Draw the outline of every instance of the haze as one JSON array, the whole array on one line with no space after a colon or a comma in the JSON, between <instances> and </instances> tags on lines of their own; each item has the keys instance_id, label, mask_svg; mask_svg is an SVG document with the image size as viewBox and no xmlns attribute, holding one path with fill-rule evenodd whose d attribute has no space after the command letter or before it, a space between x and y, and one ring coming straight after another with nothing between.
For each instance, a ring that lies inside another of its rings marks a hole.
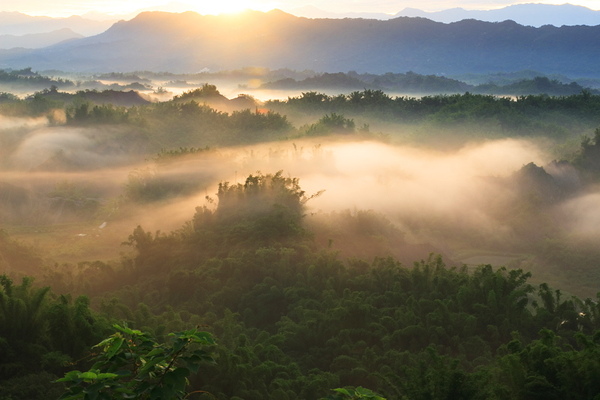
<instances>
[{"instance_id":1,"label":"haze","mask_svg":"<svg viewBox=\"0 0 600 400\"><path fill-rule=\"evenodd\" d=\"M37 0L18 1L14 0L5 0L0 5L0 11L9 11L20 12L32 15L42 15L56 17L67 17L71 15L80 15L93 12L114 15L126 15L143 11L155 10L175 12L194 11L204 14L215 14L237 12L246 9L251 9L261 11L268 11L276 8L288 12L308 6L313 6L328 12L361 12L395 14L405 8L416 8L426 11L438 11L457 7L475 10L483 10L496 9L515 4L532 3L527 1L501 0L484 1L480 0L468 1L439 0L419 1L371 1L363 0L350 2L338 0L331 1L315 0L309 2L298 0L254 0L250 1L232 0L223 0L218 2L198 1L182 1L166 3L159 0L155 1L141 0L132 1L102 0L73 1L60 0L52 2ZM575 0L568 3L583 6L595 10L600 9L597 1L587 0ZM546 0L534 2L541 4L565 4L559 0Z\"/></svg>"}]
</instances>

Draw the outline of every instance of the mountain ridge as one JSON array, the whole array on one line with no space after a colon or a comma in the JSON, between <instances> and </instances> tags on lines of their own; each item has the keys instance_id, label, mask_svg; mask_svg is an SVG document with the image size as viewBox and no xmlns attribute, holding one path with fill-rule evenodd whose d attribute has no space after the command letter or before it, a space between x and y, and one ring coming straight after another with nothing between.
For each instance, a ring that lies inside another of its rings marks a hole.
<instances>
[{"instance_id":1,"label":"mountain ridge","mask_svg":"<svg viewBox=\"0 0 600 400\"><path fill-rule=\"evenodd\" d=\"M469 10L459 7L430 12L411 7L407 7L394 14L389 14L369 12L337 12L325 11L313 6L300 7L286 10L294 15L311 18L369 18L385 20L401 17L421 17L444 23L456 22L466 19L475 19L487 22L501 22L505 20L513 20L522 25L540 27L544 25L563 26L587 25L591 26L600 25L600 12L586 7L566 3L559 5L532 3L524 3L491 10Z\"/></svg>"},{"instance_id":2,"label":"mountain ridge","mask_svg":"<svg viewBox=\"0 0 600 400\"><path fill-rule=\"evenodd\" d=\"M38 70L51 69L100 72L146 70L181 72L196 72L207 68L211 70L227 70L253 66L271 68L310 69L323 72L355 71L373 73L414 71L418 73L442 75L504 71L535 70L548 74L558 73L578 77L596 77L600 75L600 26L545 26L538 28L520 25L513 21L495 23L473 20L466 20L446 24L419 17L398 17L387 21L359 19L312 19L297 17L279 10L266 12L248 11L239 15L205 16L192 12L179 13L145 12L128 21L120 21L101 34L15 55L0 55L0 67L22 68L31 66Z\"/></svg>"},{"instance_id":3,"label":"mountain ridge","mask_svg":"<svg viewBox=\"0 0 600 400\"><path fill-rule=\"evenodd\" d=\"M522 25L540 27L545 25L562 26L573 26L584 25L593 26L600 25L600 12L581 6L569 4L554 5L548 4L527 3L523 4L510 5L501 9L489 10L468 10L461 8L454 8L433 12L428 12L414 8L406 8L394 15L397 17L402 16L427 18L437 22L448 23L457 22L466 19L475 19L487 22L500 22L506 20L512 20Z\"/></svg>"},{"instance_id":4,"label":"mountain ridge","mask_svg":"<svg viewBox=\"0 0 600 400\"><path fill-rule=\"evenodd\" d=\"M84 36L92 36L103 32L109 28L116 21L113 19L102 21L94 20L75 15L64 18L55 18L44 16L32 16L22 13L4 11L0 13L0 35L9 35L20 36L30 34L42 34L66 28Z\"/></svg>"},{"instance_id":5,"label":"mountain ridge","mask_svg":"<svg viewBox=\"0 0 600 400\"><path fill-rule=\"evenodd\" d=\"M84 36L79 34L68 28L64 28L44 33L18 35L0 35L0 49L27 48L42 48L68 40L83 38Z\"/></svg>"}]
</instances>

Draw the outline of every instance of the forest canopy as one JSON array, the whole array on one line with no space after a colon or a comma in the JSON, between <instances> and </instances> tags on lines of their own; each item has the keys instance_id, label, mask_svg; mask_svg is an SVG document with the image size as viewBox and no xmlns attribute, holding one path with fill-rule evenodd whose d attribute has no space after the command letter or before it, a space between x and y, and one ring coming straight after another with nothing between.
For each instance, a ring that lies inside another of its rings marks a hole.
<instances>
[{"instance_id":1,"label":"forest canopy","mask_svg":"<svg viewBox=\"0 0 600 400\"><path fill-rule=\"evenodd\" d=\"M164 101L140 101L138 93L93 90L68 93L55 86L24 98L4 94L0 109L0 399L83 398L115 398L115 393L159 398L159 392L173 398L274 399L372 398L405 399L592 398L600 393L599 338L597 218L600 141L600 96L587 91L561 96L530 94L511 98L471 93L415 97L393 96L377 88L335 95L311 91L283 100L260 101L247 95L230 100L209 83Z\"/></svg>"}]
</instances>

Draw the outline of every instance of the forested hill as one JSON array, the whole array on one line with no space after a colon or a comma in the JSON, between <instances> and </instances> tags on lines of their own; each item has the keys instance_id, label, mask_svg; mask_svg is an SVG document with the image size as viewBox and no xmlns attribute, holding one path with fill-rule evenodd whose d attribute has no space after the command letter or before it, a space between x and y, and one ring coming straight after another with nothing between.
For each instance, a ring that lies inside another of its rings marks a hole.
<instances>
[{"instance_id":1,"label":"forested hill","mask_svg":"<svg viewBox=\"0 0 600 400\"><path fill-rule=\"evenodd\" d=\"M158 12L143 13L129 21L121 21L102 34L18 55L0 55L0 64L11 68L31 66L37 69L50 69L100 71L163 70L193 72L208 68L212 70L230 69L252 66L279 68L311 69L324 72L349 71L376 73L412 71L429 74L445 74L478 73L532 69L545 73L558 73L576 76L598 76L597 66L600 60L600 26L527 27L511 21L496 23L467 20L446 24L422 18L401 17L386 21L362 19L305 19L274 10L266 13L251 11L235 16L204 16L191 12L177 14Z\"/></svg>"},{"instance_id":2,"label":"forested hill","mask_svg":"<svg viewBox=\"0 0 600 400\"><path fill-rule=\"evenodd\" d=\"M9 93L0 94L0 392L0 400L81 399L333 400L380 397L328 396L335 387L347 392L366 387L387 399L556 399L587 400L600 398L600 258L598 225L600 164L600 96L588 92L562 97L533 95L510 98L471 94L393 98L378 89L331 96L315 92L259 104L247 95L230 101L213 85L207 84L164 101L125 107L105 102L136 98L128 93L83 91L72 95L52 88L22 99ZM536 140L566 156L546 165ZM205 339L191 356L184 354L185 344L200 335ZM225 113L210 107L252 103L252 107ZM371 131L377 122L384 132ZM479 255L493 261L474 261Z\"/></svg>"},{"instance_id":3,"label":"forested hill","mask_svg":"<svg viewBox=\"0 0 600 400\"><path fill-rule=\"evenodd\" d=\"M100 304L100 313L92 311L87 296L53 295L48 287L37 288L28 277L19 284L0 274L0 392L1 399L26 400L56 398L68 381L71 389L61 399L126 398L116 381L123 378L128 388L152 391L152 398L188 398L153 396L157 391L172 384L174 378L162 380L149 373L142 382L129 378L158 365L158 372L170 369L173 364L148 362L117 374L102 372L126 364L142 350L151 346L146 357L154 359L166 351L164 346L153 346L146 340L140 346L121 333L93 348L92 354L86 349L110 333L109 320L155 332L166 342L168 331L202 327L219 339L207 349L214 357L213 362L203 362L198 371L182 368L179 376L190 377L190 391L200 399L322 399L333 387L369 386L388 399L597 399L599 388L600 312L598 301L567 298L545 284L531 286L529 273L484 265L474 269L446 267L439 256L404 267L392 258L376 258L370 263L356 259L343 261L334 252L316 247L303 221L307 197L296 179L277 174L250 175L243 184L220 183L217 208L199 207L185 228L167 234L147 232L138 225L127 241L136 251L134 259L123 259L121 264L83 263L77 269L55 267L47 276L57 290L86 291ZM24 250L0 230L0 244L8 255ZM105 352L107 362L90 365L89 360ZM384 399L371 397L326 397L330 399ZM144 338L142 332L124 328L123 332ZM52 385L68 368L74 371Z\"/></svg>"}]
</instances>

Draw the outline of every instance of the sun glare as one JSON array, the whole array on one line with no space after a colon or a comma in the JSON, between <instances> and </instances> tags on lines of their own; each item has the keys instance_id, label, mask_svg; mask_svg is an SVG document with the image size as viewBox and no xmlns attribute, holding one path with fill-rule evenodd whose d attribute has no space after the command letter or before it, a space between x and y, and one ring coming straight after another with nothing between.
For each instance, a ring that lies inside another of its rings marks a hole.
<instances>
[{"instance_id":1,"label":"sun glare","mask_svg":"<svg viewBox=\"0 0 600 400\"><path fill-rule=\"evenodd\" d=\"M220 0L207 4L197 5L197 11L203 14L211 14L215 15L222 14L232 14L242 12L248 9L263 11L259 7L255 7L251 2L240 0Z\"/></svg>"}]
</instances>

